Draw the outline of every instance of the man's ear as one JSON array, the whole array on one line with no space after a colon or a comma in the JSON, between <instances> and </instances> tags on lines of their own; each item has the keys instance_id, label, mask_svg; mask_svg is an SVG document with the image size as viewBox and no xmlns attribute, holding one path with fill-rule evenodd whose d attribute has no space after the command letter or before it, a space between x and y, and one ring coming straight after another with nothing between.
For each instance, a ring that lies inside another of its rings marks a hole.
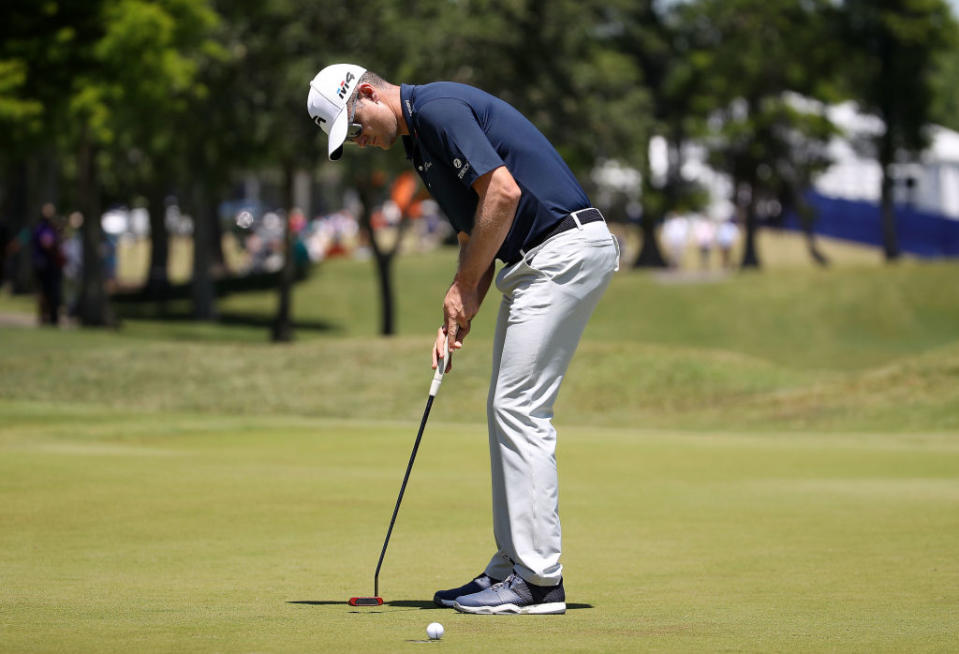
<instances>
[{"instance_id":1,"label":"man's ear","mask_svg":"<svg viewBox=\"0 0 959 654\"><path fill-rule=\"evenodd\" d=\"M358 86L356 92L358 98L367 99L375 102L378 98L377 89L367 82L368 83L363 83Z\"/></svg>"}]
</instances>

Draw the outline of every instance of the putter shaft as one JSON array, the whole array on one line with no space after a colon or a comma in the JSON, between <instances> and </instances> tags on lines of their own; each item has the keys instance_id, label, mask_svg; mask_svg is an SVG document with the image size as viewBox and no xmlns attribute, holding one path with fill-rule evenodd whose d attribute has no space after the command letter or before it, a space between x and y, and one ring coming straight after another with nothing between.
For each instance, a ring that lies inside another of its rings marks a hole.
<instances>
[{"instance_id":1,"label":"putter shaft","mask_svg":"<svg viewBox=\"0 0 959 654\"><path fill-rule=\"evenodd\" d=\"M374 596L379 597L378 586L378 577L385 554L410 474L433 402L435 396L432 393L428 398L425 409L413 447L396 503L375 572L374 577Z\"/></svg>"}]
</instances>

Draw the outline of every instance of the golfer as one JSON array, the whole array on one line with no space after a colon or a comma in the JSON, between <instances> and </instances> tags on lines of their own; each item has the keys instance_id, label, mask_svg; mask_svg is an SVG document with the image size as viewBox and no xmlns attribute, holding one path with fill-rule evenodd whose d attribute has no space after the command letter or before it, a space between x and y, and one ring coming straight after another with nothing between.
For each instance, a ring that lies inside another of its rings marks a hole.
<instances>
[{"instance_id":1,"label":"golfer","mask_svg":"<svg viewBox=\"0 0 959 654\"><path fill-rule=\"evenodd\" d=\"M482 573L465 585L435 593L434 602L467 613L565 613L563 578L553 406L562 381L589 318L619 264L618 244L570 170L545 137L511 105L474 87L450 82L397 86L354 64L335 64L321 70L310 83L307 105L310 116L328 135L328 158L340 159L345 141L389 150L401 137L407 156L457 232L460 250L458 268L443 302L444 323L437 332L432 355L435 368L448 333L451 350L460 350L495 274L495 258L505 263L494 281L502 294L493 347L492 372L487 407L491 464L493 528L497 550Z\"/></svg>"}]
</instances>

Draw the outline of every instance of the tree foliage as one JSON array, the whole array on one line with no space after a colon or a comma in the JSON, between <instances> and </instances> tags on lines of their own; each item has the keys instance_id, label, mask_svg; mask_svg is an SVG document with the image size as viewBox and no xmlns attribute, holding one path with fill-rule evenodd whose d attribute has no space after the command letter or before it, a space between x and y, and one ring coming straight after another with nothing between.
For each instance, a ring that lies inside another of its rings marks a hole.
<instances>
[{"instance_id":1,"label":"tree foliage","mask_svg":"<svg viewBox=\"0 0 959 654\"><path fill-rule=\"evenodd\" d=\"M888 260L900 256L893 203L893 180L891 165L918 153L928 144L926 127L933 117L935 104L933 78L938 57L956 46L956 23L945 0L844 0L841 27L843 42L847 44L846 64L842 69L849 90L865 110L880 117L885 127L876 142L877 156L883 172L881 186L881 211L884 249Z\"/></svg>"},{"instance_id":2,"label":"tree foliage","mask_svg":"<svg viewBox=\"0 0 959 654\"><path fill-rule=\"evenodd\" d=\"M655 264L655 227L668 210L696 208L703 194L684 173L688 143L705 144L711 164L734 180L733 198L747 226L746 265L760 262L752 239L763 220L789 208L805 216L801 193L828 162L825 145L835 132L818 105L851 98L883 119L887 128L874 147L884 170L924 148L924 127L933 120L955 127L959 108L959 43L955 21L943 0L684 0L370 0L364 2L293 0L49 0L9 0L0 7L0 190L4 218L19 228L38 204L38 182L29 175L41 159L57 168L63 202L95 217L106 203L145 197L151 209L154 248L150 279L162 277L167 263L162 221L163 197L175 192L195 217L197 229L197 316L214 316L209 278L217 236L215 205L246 171L265 171L284 182L283 209L293 208L291 180L297 170L313 171L324 180L324 201L331 210L343 205L342 189L354 186L369 203L381 201L388 180L407 167L399 147L390 153L357 153L333 165L325 160L325 137L308 119L303 108L309 79L323 66L340 60L360 63L393 82L422 83L444 78L476 85L513 103L548 136L593 194L590 172L600 161L613 160L640 171L644 251ZM86 321L108 322L102 274L88 265ZM648 152L653 137L667 143L669 168L664 178L652 174ZM883 185L888 255L897 252L888 173ZM95 262L102 237L97 220L89 220L86 237L89 261ZM603 207L613 219L626 214L623 203Z\"/></svg>"},{"instance_id":3,"label":"tree foliage","mask_svg":"<svg viewBox=\"0 0 959 654\"><path fill-rule=\"evenodd\" d=\"M930 114L933 122L946 127L955 131L959 131L959 37L953 36L949 47L939 54L935 63L931 84L933 92L933 100Z\"/></svg>"}]
</instances>

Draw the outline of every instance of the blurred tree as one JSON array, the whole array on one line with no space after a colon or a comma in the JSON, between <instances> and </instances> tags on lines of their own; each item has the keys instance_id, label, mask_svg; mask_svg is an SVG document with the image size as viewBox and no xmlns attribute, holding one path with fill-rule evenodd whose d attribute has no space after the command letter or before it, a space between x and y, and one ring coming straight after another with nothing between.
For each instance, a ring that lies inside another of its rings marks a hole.
<instances>
[{"instance_id":1,"label":"blurred tree","mask_svg":"<svg viewBox=\"0 0 959 654\"><path fill-rule=\"evenodd\" d=\"M105 170L126 163L114 155L136 151L135 161L152 163L151 172L157 184L162 184L174 161L181 160L185 152L181 132L191 96L203 94L204 88L196 82L198 64L213 45L208 36L218 20L206 1L180 0L119 0L104 4L101 16L103 35L93 46L93 66L86 74L84 87L78 91L81 125L85 116L102 116L102 130L81 132L81 148L96 152L97 161L91 161L92 179L99 180L101 165ZM84 289L89 291L81 296L81 320L94 323L106 302L105 294L93 294L94 284L85 281ZM153 222L155 239L165 239L165 226L161 227L158 215ZM194 210L194 234L203 229L202 213ZM152 262L153 274L157 275L156 264ZM197 282L197 272L194 268L194 286Z\"/></svg>"},{"instance_id":2,"label":"blurred tree","mask_svg":"<svg viewBox=\"0 0 959 654\"><path fill-rule=\"evenodd\" d=\"M0 238L0 251L9 246L11 253L20 248L20 239L8 243L6 239L15 238L28 227L31 217L39 214L40 205L45 202L57 202L55 179L40 180L41 171L50 170L48 177L57 178L57 145L63 145L57 136L62 127L57 120L64 102L63 89L67 87L78 63L73 54L74 42L92 37L85 16L90 13L84 6L68 12L53 3L38 3L27 0L10 0L0 4L0 234L6 233L6 238ZM18 265L13 270L12 288L16 291L30 290L32 279L30 256L17 256ZM95 12L96 3L89 3Z\"/></svg>"},{"instance_id":3,"label":"blurred tree","mask_svg":"<svg viewBox=\"0 0 959 654\"><path fill-rule=\"evenodd\" d=\"M83 225L83 278L80 288L78 316L84 325L106 325L114 322L106 291L102 261L104 237L100 221L103 179L120 179L124 173L117 170L143 158L126 156L135 149L152 154L163 149L156 140L170 137L169 122L178 109L177 99L193 88L195 46L202 33L215 19L204 3L187 0L119 0L114 2L34 3L15 2L4 24L11 30L11 39L4 39L4 52L17 53L26 64L27 77L23 87L28 96L41 102L43 115L18 122L30 145L45 144L70 157L61 163L68 177L75 181L74 201L85 218Z\"/></svg>"},{"instance_id":4,"label":"blurred tree","mask_svg":"<svg viewBox=\"0 0 959 654\"><path fill-rule=\"evenodd\" d=\"M887 260L894 260L900 255L893 195L894 181L892 165L913 156L927 146L925 128L934 117L933 75L936 59L956 44L956 23L945 0L843 0L840 31L848 49L842 70L847 80L849 92L865 110L880 116L885 128L876 140L877 156L882 172L880 210L884 251Z\"/></svg>"},{"instance_id":5,"label":"blurred tree","mask_svg":"<svg viewBox=\"0 0 959 654\"><path fill-rule=\"evenodd\" d=\"M648 141L652 107L633 58L621 50L619 17L611 14L604 0L430 0L414 19L410 36L416 46L410 48L409 81L419 84L444 78L474 85L509 102L522 112L546 135L584 184L590 185L589 174L599 158L619 158L636 161Z\"/></svg>"},{"instance_id":6,"label":"blurred tree","mask_svg":"<svg viewBox=\"0 0 959 654\"><path fill-rule=\"evenodd\" d=\"M298 170L313 170L320 161L326 167L326 138L307 117L305 105L309 81L322 66L338 61L355 61L373 69L390 70L386 65L402 59L402 47L409 46L410 34L404 40L395 35L389 21L401 15L395 3L379 0L359 4L343 2L318 3L307 0L240 0L217 4L227 26L224 37L227 49L236 56L218 83L213 85L217 102L230 107L214 109L226 120L216 135L234 143L219 152L230 152L229 170L241 167L278 169L285 193L283 212L288 213L295 205L292 180ZM292 254L288 251L278 293L278 311L273 323L272 338L279 341L292 340ZM368 184L368 176L355 174L366 162L357 162L353 156L335 164L333 174L340 179L357 179ZM394 167L398 167L401 155L394 154ZM207 144L208 155L215 146Z\"/></svg>"},{"instance_id":7,"label":"blurred tree","mask_svg":"<svg viewBox=\"0 0 959 654\"><path fill-rule=\"evenodd\" d=\"M709 97L701 100L715 109L710 117L709 157L715 168L730 175L733 185L733 200L746 228L742 267L760 266L755 235L762 219L774 218L791 205L802 213L808 213L801 203L801 193L806 189L814 173L827 165L826 146L833 129L824 114L798 110L798 104L785 92L792 91L807 96L828 98L834 95L834 82L828 74L841 51L827 37L829 0L784 0L773 4L764 0L702 0L682 6L683 17L693 28L689 34L695 43L689 55Z\"/></svg>"},{"instance_id":8,"label":"blurred tree","mask_svg":"<svg viewBox=\"0 0 959 654\"><path fill-rule=\"evenodd\" d=\"M209 208L196 206L195 198L190 197L190 183L198 178L204 182L207 175L197 175L196 156L196 143L210 141L209 132L198 135L197 106L210 98L209 71L222 65L229 56L214 37L219 34L221 20L207 1L195 2L188 0L155 0L127 16L129 27L114 46L116 55L140 56L141 62L137 67L123 71L125 75L148 76L150 81L141 83L138 92L125 100L127 108L119 118L124 121L118 140L125 153L132 153L136 162L134 183L147 197L151 223L151 252L147 288L162 293L167 284L168 240L166 221L167 198L178 186L186 190L180 200L190 210L196 222L202 222ZM215 311L205 308L195 313L209 317ZM209 119L201 122L209 129ZM143 44L150 44L144 55ZM130 89L130 81L121 82ZM201 283L208 283L201 274ZM214 215L205 220L216 220Z\"/></svg>"},{"instance_id":9,"label":"blurred tree","mask_svg":"<svg viewBox=\"0 0 959 654\"><path fill-rule=\"evenodd\" d=\"M115 185L145 191L150 212L151 232L151 250L147 291L162 296L167 285L167 258L166 197L179 184L187 191L182 197L194 220L195 258L204 256L209 248L204 241L211 219L205 189L191 188L197 184L203 185L211 168L197 166L197 144L210 141L209 133L197 134L195 109L198 102L208 97L208 89L199 75L225 59L225 53L213 38L219 22L218 17L208 3L188 0L125 0L111 4L104 13L107 31L96 47L105 84L104 101L111 109L113 136L103 147L103 156ZM208 261L194 267L193 283L196 317L210 319L215 313Z\"/></svg>"},{"instance_id":10,"label":"blurred tree","mask_svg":"<svg viewBox=\"0 0 959 654\"><path fill-rule=\"evenodd\" d=\"M668 210L697 210L703 195L699 189L682 177L684 147L691 136L702 134L706 116L705 108L701 100L702 70L694 66L688 52L690 43L687 32L691 25L682 19L686 16L679 5L651 0L621 0L605 5L606 31L611 35L610 44L631 58L641 72L642 79L651 101L652 134L663 138L667 146L667 170L661 179L654 174L650 163L648 146L640 148L637 157L642 176L642 216L640 220L642 245L634 265L638 267L666 267L657 242L655 228Z\"/></svg>"},{"instance_id":11,"label":"blurred tree","mask_svg":"<svg viewBox=\"0 0 959 654\"><path fill-rule=\"evenodd\" d=\"M28 96L26 90L28 63L23 57L7 51L11 49L12 41L3 38L3 52L0 56L0 145L5 157L9 157L13 152L40 134L43 111L42 102Z\"/></svg>"},{"instance_id":12,"label":"blurred tree","mask_svg":"<svg viewBox=\"0 0 959 654\"><path fill-rule=\"evenodd\" d=\"M959 35L953 32L950 47L937 57L933 75L932 84L934 93L932 106L930 114L932 121L955 131L959 131Z\"/></svg>"},{"instance_id":13,"label":"blurred tree","mask_svg":"<svg viewBox=\"0 0 959 654\"><path fill-rule=\"evenodd\" d=\"M105 97L106 78L98 45L107 32L105 3L95 1L87 3L45 3L34 11L24 10L29 22L47 23L54 32L51 39L48 30L40 29L41 39L31 51L31 86L44 105L44 140L56 144L60 152L70 159L64 161L67 174L75 183L74 202L84 218L81 234L84 265L79 290L77 316L84 325L99 326L114 324L115 317L108 304L102 258L105 240L100 220L101 212L99 146L112 140L114 132L110 123L111 112ZM17 28L19 34L28 38L31 33L27 24Z\"/></svg>"}]
</instances>

